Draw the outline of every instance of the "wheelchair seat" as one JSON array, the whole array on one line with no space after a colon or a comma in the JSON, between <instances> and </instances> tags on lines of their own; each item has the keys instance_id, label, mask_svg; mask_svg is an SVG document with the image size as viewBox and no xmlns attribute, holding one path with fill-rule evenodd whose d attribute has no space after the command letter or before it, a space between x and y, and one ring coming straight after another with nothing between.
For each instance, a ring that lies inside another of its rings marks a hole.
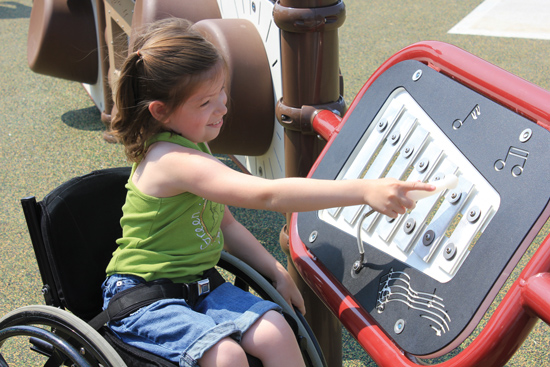
<instances>
[{"instance_id":1,"label":"wheelchair seat","mask_svg":"<svg viewBox=\"0 0 550 367\"><path fill-rule=\"evenodd\" d=\"M5 339L17 335L31 336L32 349L49 357L45 367L63 365L69 360L80 366L122 366L164 367L175 366L171 362L123 343L105 325L97 331L87 323L102 311L101 285L105 278L105 268L117 246L116 241L121 235L120 219L127 192L125 185L131 172L129 167L100 170L69 180L55 189L38 202L35 197L22 198L22 205L43 284L42 290L46 305L25 306L11 312L0 319L0 347ZM304 319L289 306L268 281L246 264L224 252L218 266L234 275L234 284L246 290L251 288L264 298L282 305L284 315L295 332L308 366L324 366L325 362L313 335ZM249 355L250 366L261 366L261 361ZM49 327L51 331L36 327L37 324ZM7 366L0 353L0 366Z\"/></svg>"}]
</instances>

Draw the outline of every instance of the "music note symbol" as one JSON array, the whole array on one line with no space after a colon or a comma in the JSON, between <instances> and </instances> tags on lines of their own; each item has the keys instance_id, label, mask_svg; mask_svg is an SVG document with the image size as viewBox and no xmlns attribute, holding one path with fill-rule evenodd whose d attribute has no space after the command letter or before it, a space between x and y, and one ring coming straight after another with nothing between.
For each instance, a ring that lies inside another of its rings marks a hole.
<instances>
[{"instance_id":1,"label":"music note symbol","mask_svg":"<svg viewBox=\"0 0 550 367\"><path fill-rule=\"evenodd\" d=\"M470 114L471 117L475 120L479 119L478 118L481 114L481 110L479 105L476 105Z\"/></svg>"},{"instance_id":2,"label":"music note symbol","mask_svg":"<svg viewBox=\"0 0 550 367\"><path fill-rule=\"evenodd\" d=\"M529 152L525 150L511 146L504 160L500 159L496 161L494 167L496 171L502 171L505 167L507 165L511 166L511 172L514 177L520 176L523 172L524 167L527 159L529 155Z\"/></svg>"},{"instance_id":3,"label":"music note symbol","mask_svg":"<svg viewBox=\"0 0 550 367\"><path fill-rule=\"evenodd\" d=\"M481 108L478 103L476 105L470 113L463 119L457 119L453 121L452 126L454 130L456 130L460 129L469 118L473 118L471 119L476 120L481 116Z\"/></svg>"}]
</instances>

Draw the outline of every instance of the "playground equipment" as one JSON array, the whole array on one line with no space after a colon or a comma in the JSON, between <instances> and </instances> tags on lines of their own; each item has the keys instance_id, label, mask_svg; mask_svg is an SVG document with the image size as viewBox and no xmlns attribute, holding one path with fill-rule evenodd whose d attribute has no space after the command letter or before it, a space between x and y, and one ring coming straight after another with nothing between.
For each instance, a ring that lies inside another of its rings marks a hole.
<instances>
[{"instance_id":1,"label":"playground equipment","mask_svg":"<svg viewBox=\"0 0 550 367\"><path fill-rule=\"evenodd\" d=\"M112 0L71 3L59 0L34 2L29 35L29 65L37 72L83 82L108 127L113 108L110 84L124 55L132 48L132 30L155 19L173 15L190 19L221 49L230 64L229 89L234 103L225 130L211 145L215 152L231 154L243 169L261 177L304 176L332 179L394 177L405 180L454 181L436 195L419 199L416 208L393 221L370 211L368 207L335 208L318 212L288 215L288 225L281 233L281 245L290 255L289 270L305 296L309 323L319 343L328 367L341 365L341 325L347 328L379 366L414 366L422 359L444 355L463 342L480 320L507 278L550 215L549 171L545 161L550 145L550 93L449 44L425 41L408 47L391 57L370 78L347 111L341 95L343 85L338 66L338 29L345 20L344 3L332 0L230 1L150 1ZM514 354L538 319L550 322L550 237L545 238L480 335L463 352L441 364L445 366L502 366Z\"/></svg>"},{"instance_id":2,"label":"playground equipment","mask_svg":"<svg viewBox=\"0 0 550 367\"><path fill-rule=\"evenodd\" d=\"M423 42L404 49L382 65L363 88L339 125L326 134L328 143L310 173L310 177L330 179L393 177L415 181L447 182L449 189L418 201L416 208L394 220L377 214L371 214L368 207L335 208L314 213L292 214L290 247L294 263L303 277L380 366L416 366L415 358L433 358L449 352L463 342L477 324L509 275L550 215L550 188L545 184L550 177L544 161L549 148L549 116L546 104L549 93L453 46L437 42ZM501 366L511 357L539 318L548 323L550 295L548 291L550 236L543 242L484 329L471 345L442 366Z\"/></svg>"}]
</instances>

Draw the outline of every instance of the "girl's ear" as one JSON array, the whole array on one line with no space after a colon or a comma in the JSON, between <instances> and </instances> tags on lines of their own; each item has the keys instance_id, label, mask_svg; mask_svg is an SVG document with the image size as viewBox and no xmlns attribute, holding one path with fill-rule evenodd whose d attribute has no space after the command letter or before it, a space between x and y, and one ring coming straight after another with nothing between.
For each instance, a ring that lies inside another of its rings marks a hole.
<instances>
[{"instance_id":1,"label":"girl's ear","mask_svg":"<svg viewBox=\"0 0 550 367\"><path fill-rule=\"evenodd\" d=\"M148 108L152 116L158 121L162 123L165 123L168 118L166 111L166 107L164 103L160 101L154 101L149 104Z\"/></svg>"}]
</instances>

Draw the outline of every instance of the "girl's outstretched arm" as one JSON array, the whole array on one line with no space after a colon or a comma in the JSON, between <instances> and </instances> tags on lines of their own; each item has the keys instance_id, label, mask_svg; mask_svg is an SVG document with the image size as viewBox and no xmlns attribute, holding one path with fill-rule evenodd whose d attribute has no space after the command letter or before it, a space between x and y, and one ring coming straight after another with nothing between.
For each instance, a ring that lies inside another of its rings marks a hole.
<instances>
[{"instance_id":1,"label":"girl's outstretched arm","mask_svg":"<svg viewBox=\"0 0 550 367\"><path fill-rule=\"evenodd\" d=\"M434 190L434 186L419 182L404 182L389 178L376 180L359 179L353 180L322 180L299 178L286 178L271 180L245 174L231 169L210 155L173 144L161 142L154 145L134 175L136 185L144 192L157 197L167 197L188 191L212 201L238 207L268 210L286 213L318 210L327 208L366 204L385 215L394 217L415 206L415 202L406 196L411 190ZM140 183L141 176L145 180Z\"/></svg>"},{"instance_id":2,"label":"girl's outstretched arm","mask_svg":"<svg viewBox=\"0 0 550 367\"><path fill-rule=\"evenodd\" d=\"M224 246L225 250L245 262L270 280L279 293L284 297L288 304L296 306L301 313L305 314L305 308L304 301L301 294L290 276L286 270L261 244L249 231L234 218L226 206L223 220L221 225L224 236Z\"/></svg>"}]
</instances>

